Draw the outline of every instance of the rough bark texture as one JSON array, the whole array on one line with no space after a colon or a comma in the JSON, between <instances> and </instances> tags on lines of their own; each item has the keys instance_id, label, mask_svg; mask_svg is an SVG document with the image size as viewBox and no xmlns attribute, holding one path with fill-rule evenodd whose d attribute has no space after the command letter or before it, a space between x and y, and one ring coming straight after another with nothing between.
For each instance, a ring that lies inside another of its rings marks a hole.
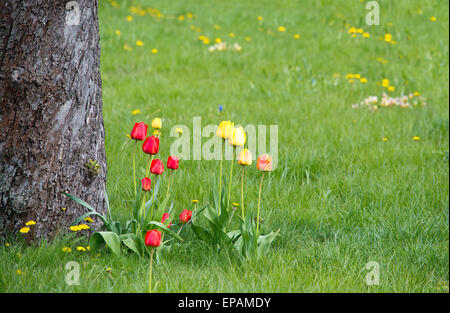
<instances>
[{"instance_id":1,"label":"rough bark texture","mask_svg":"<svg viewBox=\"0 0 450 313\"><path fill-rule=\"evenodd\" d=\"M100 212L106 211L103 192L106 179L106 159L104 147L104 130L102 114L101 81L99 69L100 55L97 0L80 0L73 2L49 0L0 0L0 7L0 236L17 233L27 220L34 220L38 222L26 236L30 239L52 238L58 230L67 229L71 222L87 210L61 194L62 190L67 191L86 201ZM94 174L84 165L91 159L100 164L100 174ZM77 26L77 11L78 7L80 19ZM95 224L93 230L101 225Z\"/></svg>"}]
</instances>

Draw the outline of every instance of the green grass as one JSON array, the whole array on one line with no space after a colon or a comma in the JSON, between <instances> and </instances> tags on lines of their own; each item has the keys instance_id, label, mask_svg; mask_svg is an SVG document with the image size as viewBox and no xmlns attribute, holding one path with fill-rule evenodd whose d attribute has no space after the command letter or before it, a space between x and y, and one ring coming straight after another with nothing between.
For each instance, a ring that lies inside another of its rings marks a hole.
<instances>
[{"instance_id":1,"label":"green grass","mask_svg":"<svg viewBox=\"0 0 450 313\"><path fill-rule=\"evenodd\" d=\"M229 119L240 124L279 125L278 168L267 177L263 197L263 231L280 229L281 233L267 256L241 264L233 254L219 253L198 241L189 229L186 233L186 243L173 249L154 269L155 292L448 292L449 274L449 173L448 162L449 140L449 31L448 1L380 1L381 26L365 25L365 2L344 0L336 1L249 1L142 1L119 1L116 9L107 1L101 1L99 11L102 55L101 64L108 173L107 185L114 216L124 220L131 214L132 182L132 144L126 137L135 122L149 122L155 117L163 117L161 154L166 160L173 139L168 132L175 124L186 124L192 130L192 117L201 116L203 126ZM98 253L78 252L70 236L51 243L43 243L38 247L26 247L18 240L0 248L0 292L144 292L147 287L148 260L131 255L115 258L106 251ZM208 201L212 173L218 173L218 161L181 161L173 186L176 216L184 209L192 207L191 200ZM387 77L396 88L392 95L419 91L427 100L427 106L410 109L386 108L373 112L365 108L353 109L352 105L371 95L380 96L384 89L376 84ZM253 166L247 170L246 209L256 211L259 174ZM196 38L200 35L242 45L242 51L208 52L207 46ZM65 282L65 263L72 259L81 265L80 286L68 286ZM380 265L380 285L367 287L365 263L376 260ZM165 17L160 19L129 13L132 5L159 9ZM347 26L361 27L370 34L370 39L351 38ZM346 82L346 73L359 73L368 79L368 84ZM232 196L239 202L239 181L236 174ZM378 39L390 32L396 45ZM179 21L177 17L192 12L195 18ZM70 245L74 251L68 255L61 250ZM379 57L387 59L386 65L375 60ZM286 27L285 33L276 31L280 25ZM126 20L127 14L135 17L131 23ZM224 112L218 113L218 105L224 105ZM228 173L229 162L225 162L224 173ZM190 24L202 29L197 34ZM137 39L143 41L144 46L136 46ZM112 267L111 277L104 270ZM133 51L123 50L126 43ZM141 114L131 115L136 108ZM298 32L300 39L292 38Z\"/></svg>"}]
</instances>

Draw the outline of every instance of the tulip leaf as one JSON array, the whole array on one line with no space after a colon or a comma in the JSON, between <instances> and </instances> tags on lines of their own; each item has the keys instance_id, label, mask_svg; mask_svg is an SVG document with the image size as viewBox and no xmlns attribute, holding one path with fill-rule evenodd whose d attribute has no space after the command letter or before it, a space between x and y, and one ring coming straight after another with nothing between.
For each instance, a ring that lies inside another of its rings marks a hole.
<instances>
[{"instance_id":1,"label":"tulip leaf","mask_svg":"<svg viewBox=\"0 0 450 313\"><path fill-rule=\"evenodd\" d=\"M123 240L122 239L123 244L129 248L131 250L140 256L140 254L139 250L138 245L134 239L130 237Z\"/></svg>"},{"instance_id":2,"label":"tulip leaf","mask_svg":"<svg viewBox=\"0 0 450 313\"><path fill-rule=\"evenodd\" d=\"M90 213L94 214L99 217L102 221L103 223L108 224L107 220L106 219L103 215L99 213L91 206L82 200L75 196L71 194L64 192L61 193L79 204L85 207L91 211ZM77 222L72 223L72 225L79 222L85 217L89 216L87 215L81 218L77 219Z\"/></svg>"},{"instance_id":3,"label":"tulip leaf","mask_svg":"<svg viewBox=\"0 0 450 313\"><path fill-rule=\"evenodd\" d=\"M102 243L106 243L106 244L112 253L117 256L120 256L121 252L120 246L120 242L121 242L119 237L116 233L109 231L101 231L103 232L98 232L93 235L90 240L90 245L93 250L96 250Z\"/></svg>"},{"instance_id":4,"label":"tulip leaf","mask_svg":"<svg viewBox=\"0 0 450 313\"><path fill-rule=\"evenodd\" d=\"M159 222L154 221L150 221L147 225L152 225L156 226L169 235L174 238L182 242L184 241L179 235L168 228L163 224Z\"/></svg>"}]
</instances>

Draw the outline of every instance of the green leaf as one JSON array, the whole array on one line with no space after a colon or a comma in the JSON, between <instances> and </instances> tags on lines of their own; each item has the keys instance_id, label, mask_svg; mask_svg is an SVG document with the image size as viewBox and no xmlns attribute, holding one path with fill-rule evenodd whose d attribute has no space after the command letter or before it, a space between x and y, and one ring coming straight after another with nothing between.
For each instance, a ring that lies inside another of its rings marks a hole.
<instances>
[{"instance_id":1,"label":"green leaf","mask_svg":"<svg viewBox=\"0 0 450 313\"><path fill-rule=\"evenodd\" d=\"M138 245L134 239L130 237L123 240L122 241L124 244L126 246L131 250L140 256L141 255L139 251Z\"/></svg>"},{"instance_id":2,"label":"green leaf","mask_svg":"<svg viewBox=\"0 0 450 313\"><path fill-rule=\"evenodd\" d=\"M169 235L174 238L182 242L184 241L180 236L168 228L163 224L159 222L153 221L150 222L146 225L154 225L156 226Z\"/></svg>"},{"instance_id":3,"label":"green leaf","mask_svg":"<svg viewBox=\"0 0 450 313\"><path fill-rule=\"evenodd\" d=\"M71 194L64 192L61 193L74 201L87 208L91 211L91 213L96 215L101 219L104 224L108 224L107 220L103 215L99 213L91 206L82 200L75 196ZM74 225L75 223L75 222L71 224ZM85 215L83 218L86 217ZM77 224L79 222L78 220Z\"/></svg>"},{"instance_id":4,"label":"green leaf","mask_svg":"<svg viewBox=\"0 0 450 313\"><path fill-rule=\"evenodd\" d=\"M201 240L207 243L212 243L211 238L212 240L212 237L208 230L200 226L197 226L192 223L190 225L194 232L197 237Z\"/></svg>"},{"instance_id":5,"label":"green leaf","mask_svg":"<svg viewBox=\"0 0 450 313\"><path fill-rule=\"evenodd\" d=\"M98 232L93 235L90 240L90 245L93 250L96 250L102 243L106 243L108 247L113 254L117 256L120 256L121 252L120 247L120 242L121 242L119 237L116 233L109 231L101 231L103 232Z\"/></svg>"},{"instance_id":6,"label":"green leaf","mask_svg":"<svg viewBox=\"0 0 450 313\"><path fill-rule=\"evenodd\" d=\"M279 233L280 229L275 232L272 231L272 232L266 235L260 235L258 238L258 257L265 255L268 251L272 242L276 238Z\"/></svg>"}]
</instances>

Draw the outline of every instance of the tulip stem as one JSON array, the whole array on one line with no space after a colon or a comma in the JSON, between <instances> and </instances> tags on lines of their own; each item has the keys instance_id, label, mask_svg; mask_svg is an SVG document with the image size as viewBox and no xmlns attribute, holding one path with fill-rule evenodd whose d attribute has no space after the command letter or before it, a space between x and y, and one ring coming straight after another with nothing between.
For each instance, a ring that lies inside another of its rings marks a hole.
<instances>
[{"instance_id":1,"label":"tulip stem","mask_svg":"<svg viewBox=\"0 0 450 313\"><path fill-rule=\"evenodd\" d=\"M245 166L242 166L242 170L241 185L241 197L242 215L242 219L245 219L244 202L244 180Z\"/></svg>"},{"instance_id":2,"label":"tulip stem","mask_svg":"<svg viewBox=\"0 0 450 313\"><path fill-rule=\"evenodd\" d=\"M227 208L228 209L229 207L231 195L232 177L233 171L233 167L235 159L236 147L237 146L233 146L233 153L231 166L230 171L230 178L228 191Z\"/></svg>"},{"instance_id":3,"label":"tulip stem","mask_svg":"<svg viewBox=\"0 0 450 313\"><path fill-rule=\"evenodd\" d=\"M221 207L222 185L222 174L223 162L225 146L225 139L222 139L222 151L220 165L219 183L219 211Z\"/></svg>"},{"instance_id":4,"label":"tulip stem","mask_svg":"<svg viewBox=\"0 0 450 313\"><path fill-rule=\"evenodd\" d=\"M152 293L152 268L153 258L154 250L156 249L152 248L151 253L150 259L149 272L149 293Z\"/></svg>"},{"instance_id":5,"label":"tulip stem","mask_svg":"<svg viewBox=\"0 0 450 313\"><path fill-rule=\"evenodd\" d=\"M137 193L136 177L135 162L136 152L137 144L137 140L135 140L135 142L133 154L133 173L134 181L135 197Z\"/></svg>"},{"instance_id":6,"label":"tulip stem","mask_svg":"<svg viewBox=\"0 0 450 313\"><path fill-rule=\"evenodd\" d=\"M150 155L149 158L149 159L146 172L146 174L147 178L150 173L151 165L151 163L153 160L154 155Z\"/></svg>"},{"instance_id":7,"label":"tulip stem","mask_svg":"<svg viewBox=\"0 0 450 313\"><path fill-rule=\"evenodd\" d=\"M173 175L173 171L172 169L169 173L168 182L168 187L166 195L166 199L168 196L170 191L171 183L174 173Z\"/></svg>"},{"instance_id":8,"label":"tulip stem","mask_svg":"<svg viewBox=\"0 0 450 313\"><path fill-rule=\"evenodd\" d=\"M262 185L264 177L265 172L263 172L262 175L259 188L258 202L257 213L257 219L256 224L257 222L257 228L256 233L257 231L257 237L259 233L260 212L260 205L261 195Z\"/></svg>"}]
</instances>

